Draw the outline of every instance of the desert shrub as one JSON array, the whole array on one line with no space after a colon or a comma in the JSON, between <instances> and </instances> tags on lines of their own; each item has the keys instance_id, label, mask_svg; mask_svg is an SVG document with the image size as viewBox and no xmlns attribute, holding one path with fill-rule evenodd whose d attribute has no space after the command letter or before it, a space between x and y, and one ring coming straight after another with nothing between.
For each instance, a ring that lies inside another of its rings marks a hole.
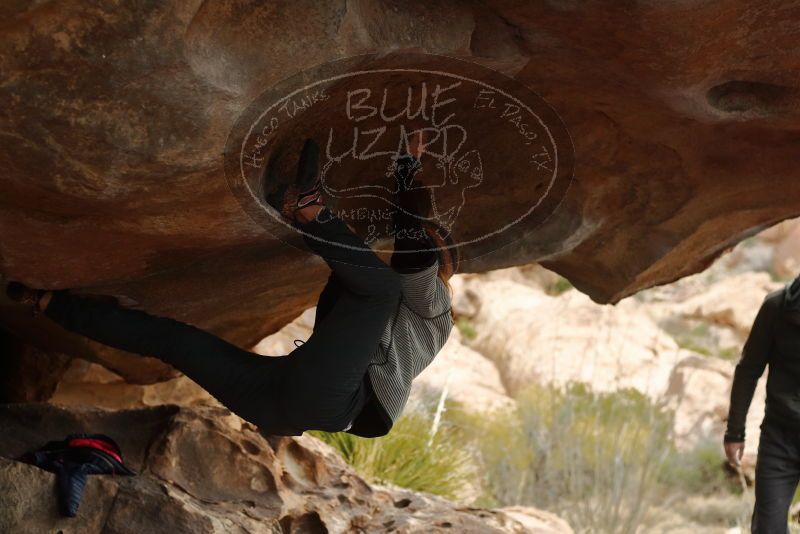
<instances>
[{"instance_id":1,"label":"desert shrub","mask_svg":"<svg viewBox=\"0 0 800 534\"><path fill-rule=\"evenodd\" d=\"M744 532L749 531L750 518L752 513L754 501L751 491L746 494L734 495L729 493L683 496L683 498L674 498L669 507L679 515L684 521L693 523L699 527L720 527L732 529L738 527Z\"/></svg>"},{"instance_id":2,"label":"desert shrub","mask_svg":"<svg viewBox=\"0 0 800 534\"><path fill-rule=\"evenodd\" d=\"M725 461L721 441L717 440L708 440L700 443L688 451L679 451L673 448L666 460L660 467L658 478L663 485L685 494L712 494L716 493L741 494L743 489L737 478L726 473L724 465Z\"/></svg>"},{"instance_id":3,"label":"desert shrub","mask_svg":"<svg viewBox=\"0 0 800 534\"><path fill-rule=\"evenodd\" d=\"M456 325L464 339L471 340L477 336L477 332L472 322L469 318L465 317L459 317L456 322Z\"/></svg>"},{"instance_id":4,"label":"desert shrub","mask_svg":"<svg viewBox=\"0 0 800 534\"><path fill-rule=\"evenodd\" d=\"M690 339L677 339L677 344L679 348L687 350L706 356L711 356L712 354L711 350L707 347L700 344Z\"/></svg>"},{"instance_id":5,"label":"desert shrub","mask_svg":"<svg viewBox=\"0 0 800 534\"><path fill-rule=\"evenodd\" d=\"M723 348L718 351L718 357L727 360L737 362L741 355L741 351L736 347L726 347L728 348Z\"/></svg>"},{"instance_id":6,"label":"desert shrub","mask_svg":"<svg viewBox=\"0 0 800 534\"><path fill-rule=\"evenodd\" d=\"M659 508L675 512L699 525L721 524L744 527L752 507L736 481L724 472L721 444L714 442L702 443L690 451L678 451L673 444L673 415L634 389L600 394L578 383L562 388L534 384L517 396L516 409L479 414L448 400L440 427L432 440L430 434L436 398L406 411L388 436L369 440L344 433L310 433L333 445L360 474L371 481L392 484L453 499L463 496L465 486L476 489L469 504L488 507L522 504L552 511L567 520L577 532L631 533L647 531L657 519ZM702 500L689 498L704 495L716 497L703 513Z\"/></svg>"},{"instance_id":7,"label":"desert shrub","mask_svg":"<svg viewBox=\"0 0 800 534\"><path fill-rule=\"evenodd\" d=\"M566 277L559 276L557 280L548 288L546 290L547 293L553 296L557 296L562 294L574 288L572 284Z\"/></svg>"},{"instance_id":8,"label":"desert shrub","mask_svg":"<svg viewBox=\"0 0 800 534\"><path fill-rule=\"evenodd\" d=\"M484 472L489 504L511 505L516 504L531 505L552 511L564 518L579 532L633 533L645 522L647 510L657 497L659 467L671 452L671 417L637 391L625 390L614 393L593 393L585 385L573 384L563 389L549 386L532 386L517 397L518 407L514 412L489 418L451 410L450 418L457 420L463 431L482 437L478 442L480 468Z\"/></svg>"},{"instance_id":9,"label":"desert shrub","mask_svg":"<svg viewBox=\"0 0 800 534\"><path fill-rule=\"evenodd\" d=\"M479 487L480 483L473 467L474 463L468 450L463 446L457 433L453 432L444 424L431 440L432 413L409 410L397 421L389 434L378 438L364 438L345 433L329 433L316 431L308 432L337 449L343 457L359 474L375 483L389 483L413 490L427 492L456 500L463 492L465 487Z\"/></svg>"}]
</instances>

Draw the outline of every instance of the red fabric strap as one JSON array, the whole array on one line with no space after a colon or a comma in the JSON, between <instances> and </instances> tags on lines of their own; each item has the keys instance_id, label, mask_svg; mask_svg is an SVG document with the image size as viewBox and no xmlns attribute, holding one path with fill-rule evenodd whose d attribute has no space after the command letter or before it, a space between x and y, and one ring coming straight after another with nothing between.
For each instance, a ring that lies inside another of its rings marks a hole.
<instances>
[{"instance_id":1,"label":"red fabric strap","mask_svg":"<svg viewBox=\"0 0 800 534\"><path fill-rule=\"evenodd\" d=\"M68 445L72 447L89 447L102 450L115 458L118 462L123 463L119 454L107 443L97 439L81 438L77 438L69 440Z\"/></svg>"}]
</instances>

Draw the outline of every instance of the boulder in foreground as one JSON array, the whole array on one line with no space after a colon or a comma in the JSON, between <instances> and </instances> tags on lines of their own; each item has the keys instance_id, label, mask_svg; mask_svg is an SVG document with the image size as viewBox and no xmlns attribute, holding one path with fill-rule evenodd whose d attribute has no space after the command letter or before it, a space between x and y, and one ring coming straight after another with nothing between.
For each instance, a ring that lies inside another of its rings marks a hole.
<instances>
[{"instance_id":1,"label":"boulder in foreground","mask_svg":"<svg viewBox=\"0 0 800 534\"><path fill-rule=\"evenodd\" d=\"M354 473L332 449L312 437L263 437L256 428L218 407L182 408L172 405L133 410L62 409L46 404L7 404L0 407L0 491L4 502L0 510L0 532L115 533L272 533L383 532L536 533L549 534L573 532L564 521L543 511L520 507L492 510L458 507L443 499L396 488L371 485ZM126 463L140 474L134 477L90 476L77 518L65 518L58 515L54 474L13 459L22 453L74 431L105 432L120 443Z\"/></svg>"}]
</instances>

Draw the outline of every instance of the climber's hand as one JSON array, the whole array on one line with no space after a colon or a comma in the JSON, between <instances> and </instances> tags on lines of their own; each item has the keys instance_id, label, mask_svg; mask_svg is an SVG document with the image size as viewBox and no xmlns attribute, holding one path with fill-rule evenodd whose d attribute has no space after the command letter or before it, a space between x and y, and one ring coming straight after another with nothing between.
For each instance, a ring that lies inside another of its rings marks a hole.
<instances>
[{"instance_id":1,"label":"climber's hand","mask_svg":"<svg viewBox=\"0 0 800 534\"><path fill-rule=\"evenodd\" d=\"M413 186L414 178L421 167L421 162L406 152L396 157L389 167L397 184L397 193L403 193L409 191Z\"/></svg>"},{"instance_id":2,"label":"climber's hand","mask_svg":"<svg viewBox=\"0 0 800 534\"><path fill-rule=\"evenodd\" d=\"M730 465L737 468L741 466L741 461L743 454L745 443L743 442L724 442L724 448L727 459Z\"/></svg>"},{"instance_id":3,"label":"climber's hand","mask_svg":"<svg viewBox=\"0 0 800 534\"><path fill-rule=\"evenodd\" d=\"M426 141L425 130L419 130L413 135L408 138L408 148L409 152L414 158L419 159L426 150L425 139Z\"/></svg>"}]
</instances>

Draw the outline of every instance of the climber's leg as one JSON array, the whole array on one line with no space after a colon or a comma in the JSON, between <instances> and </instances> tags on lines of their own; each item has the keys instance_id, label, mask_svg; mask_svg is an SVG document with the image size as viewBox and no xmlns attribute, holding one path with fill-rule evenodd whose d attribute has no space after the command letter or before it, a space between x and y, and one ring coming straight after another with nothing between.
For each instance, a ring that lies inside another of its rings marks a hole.
<instances>
[{"instance_id":1,"label":"climber's leg","mask_svg":"<svg viewBox=\"0 0 800 534\"><path fill-rule=\"evenodd\" d=\"M257 425L280 416L272 414L274 403L269 400L275 393L275 382L280 382L289 358L260 356L242 349L218 337L193 326L172 319L151 315L145 312L71 294L65 291L55 291L43 314L68 329L109 346L134 353L156 357L178 369L239 416Z\"/></svg>"},{"instance_id":2,"label":"climber's leg","mask_svg":"<svg viewBox=\"0 0 800 534\"><path fill-rule=\"evenodd\" d=\"M284 378L282 400L284 413L293 427L308 430L342 431L358 415L366 400L364 377L387 324L397 308L400 296L400 284L381 278L376 284L381 290L370 294L358 294L344 288L327 314L315 325L313 333L305 343L290 354L288 370ZM378 270L363 269L362 276L368 278L379 274Z\"/></svg>"},{"instance_id":3,"label":"climber's leg","mask_svg":"<svg viewBox=\"0 0 800 534\"><path fill-rule=\"evenodd\" d=\"M324 206L315 218L308 222L299 222L299 228L303 231L305 241L313 251L324 259L343 286L353 293L364 296L382 293L384 288L390 289L400 283L398 275L376 255L364 241L350 230L347 225Z\"/></svg>"},{"instance_id":4,"label":"climber's leg","mask_svg":"<svg viewBox=\"0 0 800 534\"><path fill-rule=\"evenodd\" d=\"M394 244L394 250L390 262L392 268L401 273L411 273L426 269L435 263L437 259L434 243L430 239L424 229L419 218L413 215L423 213L419 196L422 190L400 191L397 196L399 209L395 210L392 216L395 237Z\"/></svg>"},{"instance_id":5,"label":"climber's leg","mask_svg":"<svg viewBox=\"0 0 800 534\"><path fill-rule=\"evenodd\" d=\"M399 304L401 285L399 276L376 256L372 250L339 219L323 207L316 220L299 221L309 247L326 261L333 271L320 297L313 334L304 344L290 354L288 369L282 384L281 411L289 420L290 426L304 430L313 429L332 431L341 431L357 416L367 399L364 378L381 336Z\"/></svg>"},{"instance_id":6,"label":"climber's leg","mask_svg":"<svg viewBox=\"0 0 800 534\"><path fill-rule=\"evenodd\" d=\"M331 272L325 286L318 299L315 313L314 330L316 331L318 327L329 314L341 294L343 288L335 273Z\"/></svg>"}]
</instances>

